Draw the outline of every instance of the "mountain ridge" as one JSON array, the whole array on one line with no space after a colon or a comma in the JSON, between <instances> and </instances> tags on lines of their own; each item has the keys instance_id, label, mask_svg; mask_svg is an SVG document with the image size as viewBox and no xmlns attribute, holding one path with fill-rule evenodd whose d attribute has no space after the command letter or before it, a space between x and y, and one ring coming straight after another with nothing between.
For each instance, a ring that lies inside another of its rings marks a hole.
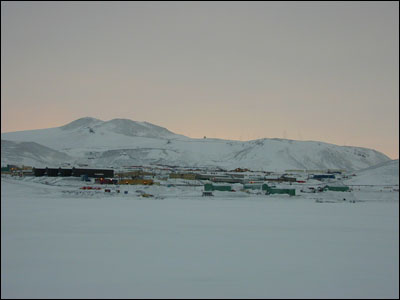
<instances>
[{"instance_id":1,"label":"mountain ridge","mask_svg":"<svg viewBox=\"0 0 400 300\"><path fill-rule=\"evenodd\" d=\"M218 139L195 139L174 133L163 127L146 122L140 122L122 118L104 121L86 116L59 127L16 132L2 133L2 139L17 142L31 142L39 144L70 157L70 163L82 163L96 166L117 166L147 164L159 164L189 166L215 166L223 168L245 168L261 170L310 169L339 169L358 170L391 160L387 156L375 150L361 147L341 146L319 141L299 141L286 139L268 138L246 141L241 141ZM7 158L2 156L2 163Z\"/></svg>"}]
</instances>

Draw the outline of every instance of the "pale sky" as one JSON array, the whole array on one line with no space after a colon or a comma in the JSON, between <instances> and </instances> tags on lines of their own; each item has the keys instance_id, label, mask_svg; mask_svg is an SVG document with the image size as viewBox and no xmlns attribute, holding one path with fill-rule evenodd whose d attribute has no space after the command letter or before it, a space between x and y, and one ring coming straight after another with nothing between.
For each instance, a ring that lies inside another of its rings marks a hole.
<instances>
[{"instance_id":1,"label":"pale sky","mask_svg":"<svg viewBox=\"0 0 400 300\"><path fill-rule=\"evenodd\" d=\"M196 138L206 137L240 140L263 138L285 138L299 140L316 140L341 145L366 147L380 151L394 159L399 157L399 2L97 2L13 2L1 1L1 132L57 127L86 116L107 120L118 118L146 121L166 128L176 133Z\"/></svg>"}]
</instances>

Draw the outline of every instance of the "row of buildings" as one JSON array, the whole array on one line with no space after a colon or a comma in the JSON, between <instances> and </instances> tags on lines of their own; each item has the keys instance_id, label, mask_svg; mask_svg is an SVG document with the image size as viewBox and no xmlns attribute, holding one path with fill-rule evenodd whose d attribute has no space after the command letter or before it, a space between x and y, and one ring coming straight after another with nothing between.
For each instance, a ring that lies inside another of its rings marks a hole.
<instances>
[{"instance_id":1,"label":"row of buildings","mask_svg":"<svg viewBox=\"0 0 400 300\"><path fill-rule=\"evenodd\" d=\"M84 176L94 178L114 178L114 169L101 169L79 168L45 168L32 168L33 175L38 177L43 176L55 177L59 176L64 177L70 177L68 176L79 177Z\"/></svg>"},{"instance_id":2,"label":"row of buildings","mask_svg":"<svg viewBox=\"0 0 400 300\"><path fill-rule=\"evenodd\" d=\"M20 167L12 165L8 165L1 168L2 173L39 176L48 176L52 177L61 176L63 177L72 176L78 177L83 176L94 178L103 178L134 179L153 179L159 177L165 180L169 178L172 179L197 180L207 180L218 183L240 183L244 184L253 181L263 181L281 183L291 183L296 182L303 183L305 178L301 177L300 180L293 175L283 174L284 175L271 174L267 175L263 174L254 175L244 174L244 170L246 173L248 169L237 169L227 172L170 172L162 176L154 172L141 170L137 170L121 172L116 172L112 169L76 168L34 168L27 166ZM309 174L306 179L314 179L322 181L328 179L335 179L335 174L331 173L329 174Z\"/></svg>"}]
</instances>

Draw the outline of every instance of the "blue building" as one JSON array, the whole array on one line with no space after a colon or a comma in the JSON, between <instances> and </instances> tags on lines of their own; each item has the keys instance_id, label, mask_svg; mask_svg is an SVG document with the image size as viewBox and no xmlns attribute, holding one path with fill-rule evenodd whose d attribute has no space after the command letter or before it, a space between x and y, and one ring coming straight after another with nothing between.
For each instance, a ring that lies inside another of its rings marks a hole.
<instances>
[{"instance_id":1,"label":"blue building","mask_svg":"<svg viewBox=\"0 0 400 300\"><path fill-rule=\"evenodd\" d=\"M335 179L335 175L333 174L316 174L318 175L313 175L312 179L320 180L325 179Z\"/></svg>"}]
</instances>

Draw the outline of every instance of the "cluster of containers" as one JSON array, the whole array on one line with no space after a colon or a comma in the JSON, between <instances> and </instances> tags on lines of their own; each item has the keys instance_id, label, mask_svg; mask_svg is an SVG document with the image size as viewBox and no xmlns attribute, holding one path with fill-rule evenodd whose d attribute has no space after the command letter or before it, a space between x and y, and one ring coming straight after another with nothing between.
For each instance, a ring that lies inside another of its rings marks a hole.
<instances>
[{"instance_id":1,"label":"cluster of containers","mask_svg":"<svg viewBox=\"0 0 400 300\"><path fill-rule=\"evenodd\" d=\"M99 179L95 179L95 183L100 184L110 184L129 185L150 185L154 184L154 181L151 179L123 179L117 180L119 179L98 178Z\"/></svg>"},{"instance_id":2,"label":"cluster of containers","mask_svg":"<svg viewBox=\"0 0 400 300\"><path fill-rule=\"evenodd\" d=\"M251 189L256 190L260 190L265 191L266 195L273 194L287 194L291 196L295 196L295 189L286 189L274 188L270 187L266 184L258 184L260 185L254 184L250 184L252 185L244 185L244 189L246 190ZM229 185L217 185L209 184L209 183L204 185L204 191L233 191L232 187Z\"/></svg>"},{"instance_id":3,"label":"cluster of containers","mask_svg":"<svg viewBox=\"0 0 400 300\"><path fill-rule=\"evenodd\" d=\"M243 190L260 190L265 191L265 195L278 194L287 194L291 196L296 196L296 189L280 188L273 188L264 183L265 184L247 184L243 185ZM204 185L204 192L221 191L233 191L232 186L230 185L215 185L208 183ZM323 188L324 191L328 191L347 192L351 189L347 186L330 186L328 185Z\"/></svg>"}]
</instances>

